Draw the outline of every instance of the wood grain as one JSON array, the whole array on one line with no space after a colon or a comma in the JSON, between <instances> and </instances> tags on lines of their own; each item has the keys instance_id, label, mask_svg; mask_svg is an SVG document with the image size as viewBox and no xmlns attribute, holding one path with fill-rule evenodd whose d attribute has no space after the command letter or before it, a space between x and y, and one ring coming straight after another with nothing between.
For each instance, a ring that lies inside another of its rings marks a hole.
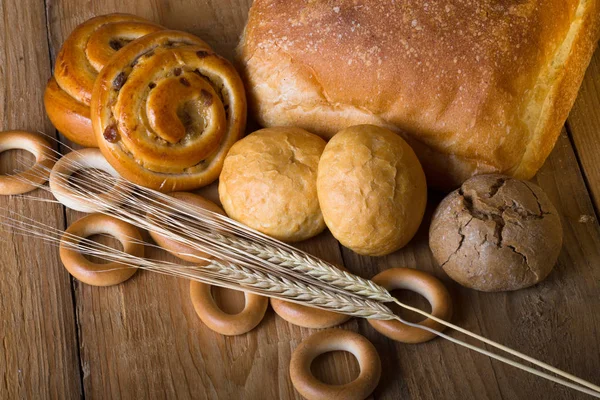
<instances>
[{"instance_id":1,"label":"wood grain","mask_svg":"<svg viewBox=\"0 0 600 400\"><path fill-rule=\"evenodd\" d=\"M311 330L295 327L280 319L270 309L259 326L248 334L235 337L225 337L209 330L196 315L189 297L189 282L140 270L132 279L121 285L107 288L98 288L75 283L84 388L86 395L102 398L128 398L133 396L141 398L240 398L298 398L289 380L287 369L292 350L304 338L311 334ZM318 375L329 381L349 381L359 372L348 354L340 353L322 361L317 367ZM301 244L302 248L332 262L341 263L341 256L335 240L327 233ZM160 250L147 248L149 257L174 261L173 257ZM216 185L198 192L216 201ZM356 329L356 322L349 322L345 326Z\"/></svg>"},{"instance_id":2,"label":"wood grain","mask_svg":"<svg viewBox=\"0 0 600 400\"><path fill-rule=\"evenodd\" d=\"M20 237L9 231L1 231L0 239L0 399L30 398L79 398L81 393L75 325L70 279L60 262L57 249L40 243L34 239ZM42 101L42 90L51 70L46 39L46 24L43 3L36 0L0 1L0 130L23 130L53 133L53 129L44 116ZM0 196L3 217L8 209L52 226L64 227L63 210L61 206L13 197ZM2 158L2 172L10 172L21 167L20 161L13 152ZM49 198L45 192L38 190L30 195Z\"/></svg>"},{"instance_id":3,"label":"wood grain","mask_svg":"<svg viewBox=\"0 0 600 400\"><path fill-rule=\"evenodd\" d=\"M600 209L600 51L597 50L587 71L575 104L568 118L567 126L587 182L595 207L596 215ZM595 217L590 214L590 218Z\"/></svg>"},{"instance_id":4,"label":"wood grain","mask_svg":"<svg viewBox=\"0 0 600 400\"><path fill-rule=\"evenodd\" d=\"M300 398L289 381L288 366L293 348L314 331L287 324L270 310L256 330L238 337L223 337L207 329L197 317L189 299L189 282L141 271L123 285L107 288L96 288L74 282L72 289L54 249L42 247L38 242L4 235L0 255L5 274L0 275L0 310L4 360L0 357L0 398L27 397L78 397L81 393L92 398L244 398L249 399ZM301 248L367 278L388 267L405 266L431 271L448 285L455 300L454 322L592 381L597 381L600 368L600 269L600 229L575 154L565 134L536 179L560 211L565 231L565 244L558 264L549 279L536 287L514 293L486 294L467 290L450 281L433 262L427 243L427 222L408 247L390 256L378 259L361 257L341 248L328 232L298 245ZM92 16L116 11L134 13L174 29L186 30L202 37L223 55L232 58L251 0L108 0L83 3L79 0L46 0L47 32L44 17L44 4L38 0L10 0L9 5L0 4L3 25L0 29L0 112L3 129L21 128L53 132L43 117L42 88L61 44L75 26ZM352 320L342 326L362 333L376 345L383 363L383 379L372 397L378 399L577 399L585 397L439 340L420 345L396 344L377 333L364 321ZM600 63L597 53L569 122L570 132L594 198L600 198L600 177L594 133L598 131ZM315 374L328 382L347 382L359 373L356 362L346 353L337 353L320 358L314 365ZM65 221L61 207L0 197L1 205L62 228ZM16 41L8 28L16 20L24 34ZM149 257L172 259L166 253L148 247ZM215 185L200 192L216 201ZM65 220L70 223L84 214L67 211ZM402 296L415 304L424 305L417 296ZM429 215L440 197L432 195Z\"/></svg>"},{"instance_id":5,"label":"wood grain","mask_svg":"<svg viewBox=\"0 0 600 400\"><path fill-rule=\"evenodd\" d=\"M597 316L600 309L600 272L595 261L600 259L600 228L593 219L582 221L581 216L593 214L593 209L568 138L564 131L552 154L537 176L536 181L548 194L560 213L564 231L563 249L555 269L545 281L531 288L509 293L481 293L464 288L450 280L434 262L427 246L426 222L409 247L389 256L375 259L359 256L344 248L343 253L346 268L367 277L388 268L401 266L425 270L439 277L451 291L455 308L454 322L465 328L518 350L588 380L597 381L600 368L600 358L594 355L600 354L600 320ZM385 354L383 382L375 393L376 398L394 398L396 393L404 393L404 398L421 399L461 398L496 399L573 399L586 397L520 371L439 340L412 346L393 343L375 332L362 320L359 329Z\"/></svg>"}]
</instances>

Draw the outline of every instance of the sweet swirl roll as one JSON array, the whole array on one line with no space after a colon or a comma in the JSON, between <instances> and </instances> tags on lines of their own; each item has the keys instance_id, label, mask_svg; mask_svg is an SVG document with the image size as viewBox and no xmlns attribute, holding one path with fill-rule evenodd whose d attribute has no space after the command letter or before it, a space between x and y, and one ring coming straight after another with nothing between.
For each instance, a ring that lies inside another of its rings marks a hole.
<instances>
[{"instance_id":1,"label":"sweet swirl roll","mask_svg":"<svg viewBox=\"0 0 600 400\"><path fill-rule=\"evenodd\" d=\"M227 150L243 135L246 121L246 101L243 84L234 67L226 60L213 52L207 44L193 35L176 31L160 31L143 37L129 44L113 57L98 76L93 91L91 110L93 127L100 149L108 161L123 177L143 186L167 192L189 190L209 184L219 176Z\"/></svg>"},{"instance_id":2,"label":"sweet swirl roll","mask_svg":"<svg viewBox=\"0 0 600 400\"><path fill-rule=\"evenodd\" d=\"M53 125L73 142L88 147L97 147L96 141L92 128L89 108L93 86L98 73L108 62L114 54L128 43L147 34L164 29L163 27L136 16L125 14L111 14L93 18L78 26L65 41L57 57L54 75L47 84L44 97L46 111Z\"/></svg>"}]
</instances>

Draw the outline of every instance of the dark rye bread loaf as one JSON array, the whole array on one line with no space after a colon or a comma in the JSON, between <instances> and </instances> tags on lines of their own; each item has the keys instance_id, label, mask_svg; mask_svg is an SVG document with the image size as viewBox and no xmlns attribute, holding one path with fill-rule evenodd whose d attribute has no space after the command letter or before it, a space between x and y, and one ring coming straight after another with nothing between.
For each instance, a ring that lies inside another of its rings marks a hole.
<instances>
[{"instance_id":1,"label":"dark rye bread loaf","mask_svg":"<svg viewBox=\"0 0 600 400\"><path fill-rule=\"evenodd\" d=\"M436 1L412 0L254 0L247 26L238 50L252 108L260 123L265 126L289 125L298 126L328 138L346 126L368 123L384 126L402 134L415 150L424 166L430 185L445 188L455 187L474 174L500 172L520 178L530 178L537 172L552 149L573 103L599 36L600 8L598 0L459 0Z\"/></svg>"}]
</instances>

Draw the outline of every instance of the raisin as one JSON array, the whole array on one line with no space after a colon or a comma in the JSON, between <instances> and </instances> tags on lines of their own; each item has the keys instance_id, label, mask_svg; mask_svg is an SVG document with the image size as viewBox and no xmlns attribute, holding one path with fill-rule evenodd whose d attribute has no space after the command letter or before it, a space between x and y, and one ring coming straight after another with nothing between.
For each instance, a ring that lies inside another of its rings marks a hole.
<instances>
[{"instance_id":1,"label":"raisin","mask_svg":"<svg viewBox=\"0 0 600 400\"><path fill-rule=\"evenodd\" d=\"M119 90L121 89L125 82L126 82L127 78L124 72L120 72L114 80L113 83L113 88L118 91Z\"/></svg>"},{"instance_id":2,"label":"raisin","mask_svg":"<svg viewBox=\"0 0 600 400\"><path fill-rule=\"evenodd\" d=\"M120 50L123 46L123 44L118 40L111 40L109 44L112 49L116 51Z\"/></svg>"},{"instance_id":3,"label":"raisin","mask_svg":"<svg viewBox=\"0 0 600 400\"><path fill-rule=\"evenodd\" d=\"M175 76L180 76L182 72L182 68L178 68L180 67L176 68L175 67L174 72L173 70Z\"/></svg>"},{"instance_id":4,"label":"raisin","mask_svg":"<svg viewBox=\"0 0 600 400\"><path fill-rule=\"evenodd\" d=\"M150 82L148 86L150 89L154 89L156 87L156 83L152 82L151 83Z\"/></svg>"},{"instance_id":5,"label":"raisin","mask_svg":"<svg viewBox=\"0 0 600 400\"><path fill-rule=\"evenodd\" d=\"M180 79L180 83L185 86L188 87L192 86L191 85L189 81L184 77L181 77Z\"/></svg>"},{"instance_id":6,"label":"raisin","mask_svg":"<svg viewBox=\"0 0 600 400\"><path fill-rule=\"evenodd\" d=\"M118 141L119 139L119 135L116 127L113 123L113 125L109 125L105 130L103 134L104 139L110 143L114 143Z\"/></svg>"},{"instance_id":7,"label":"raisin","mask_svg":"<svg viewBox=\"0 0 600 400\"><path fill-rule=\"evenodd\" d=\"M207 51L201 50L200 51L196 51L198 52L196 53L199 58L204 58L210 55L211 54Z\"/></svg>"}]
</instances>

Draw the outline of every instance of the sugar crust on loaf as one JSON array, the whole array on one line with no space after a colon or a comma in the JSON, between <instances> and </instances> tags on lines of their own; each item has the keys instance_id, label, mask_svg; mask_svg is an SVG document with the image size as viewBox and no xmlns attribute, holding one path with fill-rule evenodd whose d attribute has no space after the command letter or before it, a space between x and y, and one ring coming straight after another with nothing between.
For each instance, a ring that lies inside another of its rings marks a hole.
<instances>
[{"instance_id":1,"label":"sugar crust on loaf","mask_svg":"<svg viewBox=\"0 0 600 400\"><path fill-rule=\"evenodd\" d=\"M600 20L600 7L597 0L565 0L509 1L504 0L425 2L420 0L355 2L256 0L251 10L248 23L238 51L251 105L260 123L266 126L281 125L299 126L326 137L349 125L369 123L385 126L403 134L421 159L431 185L443 187L457 186L472 174L502 172L521 178L530 178L537 172L552 149L573 102L598 39Z\"/></svg>"}]
</instances>

